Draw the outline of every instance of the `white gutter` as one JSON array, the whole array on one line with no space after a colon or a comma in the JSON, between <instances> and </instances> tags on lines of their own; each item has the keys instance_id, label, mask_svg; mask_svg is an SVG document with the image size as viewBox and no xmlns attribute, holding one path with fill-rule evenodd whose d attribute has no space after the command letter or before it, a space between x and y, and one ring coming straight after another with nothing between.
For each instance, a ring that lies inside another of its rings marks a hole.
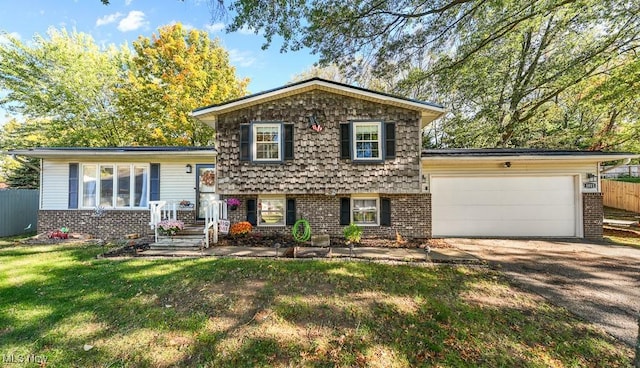
<instances>
[{"instance_id":1,"label":"white gutter","mask_svg":"<svg viewBox=\"0 0 640 368\"><path fill-rule=\"evenodd\" d=\"M23 165L28 167L38 172L42 171L40 170L42 169L16 156L16 154L11 154L11 158L16 161L22 164Z\"/></svg>"},{"instance_id":2,"label":"white gutter","mask_svg":"<svg viewBox=\"0 0 640 368\"><path fill-rule=\"evenodd\" d=\"M621 166L627 165L630 163L631 159L632 158L625 158L619 163L610 167L603 169L600 172L600 174L602 174L617 168Z\"/></svg>"}]
</instances>

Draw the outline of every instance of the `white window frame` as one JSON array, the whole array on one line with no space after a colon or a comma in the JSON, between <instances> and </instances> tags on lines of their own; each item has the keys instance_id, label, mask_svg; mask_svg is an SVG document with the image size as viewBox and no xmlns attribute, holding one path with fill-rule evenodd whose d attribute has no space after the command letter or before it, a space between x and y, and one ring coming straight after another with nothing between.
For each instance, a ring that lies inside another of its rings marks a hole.
<instances>
[{"instance_id":1,"label":"white window frame","mask_svg":"<svg viewBox=\"0 0 640 368\"><path fill-rule=\"evenodd\" d=\"M100 202L101 196L101 180L100 175L102 167L110 167L113 169L112 190L112 198L111 205L102 207L108 208L125 210L129 209L136 210L148 208L150 192L150 165L142 163L116 163L94 162L81 163L79 190L79 208L86 209L91 209L102 206ZM125 206L118 206L118 187L119 183L118 176L118 168L129 167L129 205ZM94 194L95 206L84 206L84 175L87 166L94 166L95 170L92 174L96 181ZM145 168L146 174L146 183L142 183L146 188L146 198L141 198L140 202L144 206L135 206L135 192L136 188L135 173L135 168Z\"/></svg>"},{"instance_id":2,"label":"white window frame","mask_svg":"<svg viewBox=\"0 0 640 368\"><path fill-rule=\"evenodd\" d=\"M383 161L383 147L384 143L383 134L383 126L382 122L378 121L364 121L360 122L352 122L352 143L353 161ZM377 142L378 146L378 157L357 157L357 146L358 140L356 139L357 135L357 128L361 126L377 126L378 130L378 137L377 141L367 141L370 142Z\"/></svg>"},{"instance_id":3,"label":"white window frame","mask_svg":"<svg viewBox=\"0 0 640 368\"><path fill-rule=\"evenodd\" d=\"M283 130L282 123L254 123L251 125L252 151L252 161L259 162L279 162L283 160ZM276 128L278 132L278 139L275 143L272 140L270 144L277 143L278 151L278 158L257 158L258 153L257 130L258 127L265 128Z\"/></svg>"},{"instance_id":4,"label":"white window frame","mask_svg":"<svg viewBox=\"0 0 640 368\"><path fill-rule=\"evenodd\" d=\"M380 218L381 214L380 209L380 197L375 195L355 195L350 198L351 201L350 206L350 218L351 222L359 226L380 226ZM355 201L360 200L375 200L376 204L376 223L364 222L359 222L354 219L355 207Z\"/></svg>"},{"instance_id":5,"label":"white window frame","mask_svg":"<svg viewBox=\"0 0 640 368\"><path fill-rule=\"evenodd\" d=\"M257 204L257 225L261 227L286 226L286 196L277 196L263 195L258 197ZM262 223L262 203L264 200L271 201L282 201L282 217L280 221L273 223Z\"/></svg>"}]
</instances>

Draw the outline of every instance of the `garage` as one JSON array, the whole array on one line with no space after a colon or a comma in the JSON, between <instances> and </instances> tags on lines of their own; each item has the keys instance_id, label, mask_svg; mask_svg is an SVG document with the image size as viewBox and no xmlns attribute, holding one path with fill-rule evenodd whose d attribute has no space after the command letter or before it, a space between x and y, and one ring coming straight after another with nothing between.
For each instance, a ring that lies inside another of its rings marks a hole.
<instances>
[{"instance_id":1,"label":"garage","mask_svg":"<svg viewBox=\"0 0 640 368\"><path fill-rule=\"evenodd\" d=\"M581 235L576 233L577 214L576 185L577 177L572 175L542 176L505 176L431 176L432 210L432 234L436 237L454 236L485 237L535 236L539 237L573 237Z\"/></svg>"}]
</instances>

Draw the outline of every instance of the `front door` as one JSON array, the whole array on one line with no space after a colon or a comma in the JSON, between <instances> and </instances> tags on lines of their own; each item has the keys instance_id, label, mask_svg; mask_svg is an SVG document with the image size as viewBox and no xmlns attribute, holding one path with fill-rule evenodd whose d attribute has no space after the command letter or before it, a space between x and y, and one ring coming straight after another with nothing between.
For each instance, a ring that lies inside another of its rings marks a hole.
<instances>
[{"instance_id":1,"label":"front door","mask_svg":"<svg viewBox=\"0 0 640 368\"><path fill-rule=\"evenodd\" d=\"M205 208L208 201L217 199L216 193L216 185L217 181L216 174L216 169L214 164L196 164L196 196L197 200L196 202L197 220L204 220L205 216Z\"/></svg>"}]
</instances>

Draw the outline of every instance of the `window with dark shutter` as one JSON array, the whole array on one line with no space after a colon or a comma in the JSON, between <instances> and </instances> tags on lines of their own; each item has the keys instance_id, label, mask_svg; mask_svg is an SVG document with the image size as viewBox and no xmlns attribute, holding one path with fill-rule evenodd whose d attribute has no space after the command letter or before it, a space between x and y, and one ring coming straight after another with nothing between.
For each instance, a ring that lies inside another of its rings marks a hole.
<instances>
[{"instance_id":1,"label":"window with dark shutter","mask_svg":"<svg viewBox=\"0 0 640 368\"><path fill-rule=\"evenodd\" d=\"M71 209L78 209L78 197L79 175L79 163L69 163L69 175L68 208Z\"/></svg>"},{"instance_id":2,"label":"window with dark shutter","mask_svg":"<svg viewBox=\"0 0 640 368\"><path fill-rule=\"evenodd\" d=\"M294 160L294 124L284 124L284 160Z\"/></svg>"},{"instance_id":3,"label":"window with dark shutter","mask_svg":"<svg viewBox=\"0 0 640 368\"><path fill-rule=\"evenodd\" d=\"M383 226L391 226L391 202L389 198L381 198L380 201L380 225Z\"/></svg>"},{"instance_id":4,"label":"window with dark shutter","mask_svg":"<svg viewBox=\"0 0 640 368\"><path fill-rule=\"evenodd\" d=\"M385 159L392 159L396 157L396 140L395 127L395 123L385 123Z\"/></svg>"},{"instance_id":5,"label":"window with dark shutter","mask_svg":"<svg viewBox=\"0 0 640 368\"><path fill-rule=\"evenodd\" d=\"M350 127L350 123L340 124L340 153L341 151L340 159L351 159L351 146Z\"/></svg>"},{"instance_id":6,"label":"window with dark shutter","mask_svg":"<svg viewBox=\"0 0 640 368\"><path fill-rule=\"evenodd\" d=\"M351 221L350 222L351 217L350 204L350 198L340 198L340 225L349 225Z\"/></svg>"},{"instance_id":7,"label":"window with dark shutter","mask_svg":"<svg viewBox=\"0 0 640 368\"><path fill-rule=\"evenodd\" d=\"M156 163L150 163L150 182L149 201L156 201L160 200L160 164Z\"/></svg>"},{"instance_id":8,"label":"window with dark shutter","mask_svg":"<svg viewBox=\"0 0 640 368\"><path fill-rule=\"evenodd\" d=\"M248 222L252 225L255 226L257 225L257 201L254 199L248 199L246 202L247 211L246 220Z\"/></svg>"},{"instance_id":9,"label":"window with dark shutter","mask_svg":"<svg viewBox=\"0 0 640 368\"><path fill-rule=\"evenodd\" d=\"M286 225L288 225L293 226L296 221L296 203L295 199L287 199L286 202Z\"/></svg>"},{"instance_id":10,"label":"window with dark shutter","mask_svg":"<svg viewBox=\"0 0 640 368\"><path fill-rule=\"evenodd\" d=\"M251 159L250 146L250 125L240 125L240 133L239 150L240 148L239 159L242 161L248 161Z\"/></svg>"}]
</instances>

